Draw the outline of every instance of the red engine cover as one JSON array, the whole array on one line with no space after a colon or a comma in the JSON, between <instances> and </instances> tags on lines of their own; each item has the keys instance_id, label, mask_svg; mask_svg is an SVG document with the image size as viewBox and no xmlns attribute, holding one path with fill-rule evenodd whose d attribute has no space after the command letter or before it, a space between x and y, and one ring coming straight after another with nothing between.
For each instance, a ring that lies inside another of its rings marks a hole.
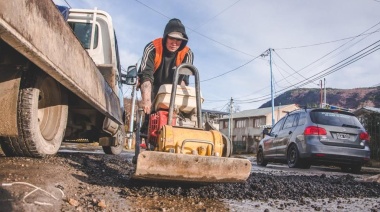
<instances>
[{"instance_id":1,"label":"red engine cover","mask_svg":"<svg viewBox=\"0 0 380 212\"><path fill-rule=\"evenodd\" d=\"M168 111L162 111L162 110L150 115L149 122L149 129L148 138L149 142L153 144L157 144L157 139L159 132L159 130L163 127L161 126L167 125L168 115ZM175 126L176 124L176 119L177 118L173 117L172 122L172 126Z\"/></svg>"}]
</instances>

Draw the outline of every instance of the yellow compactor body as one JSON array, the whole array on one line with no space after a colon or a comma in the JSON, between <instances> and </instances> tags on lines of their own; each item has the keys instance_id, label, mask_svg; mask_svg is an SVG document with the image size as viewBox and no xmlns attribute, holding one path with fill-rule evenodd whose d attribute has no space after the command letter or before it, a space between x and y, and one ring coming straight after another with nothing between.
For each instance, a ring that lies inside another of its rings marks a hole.
<instances>
[{"instance_id":1,"label":"yellow compactor body","mask_svg":"<svg viewBox=\"0 0 380 212\"><path fill-rule=\"evenodd\" d=\"M144 151L139 154L134 178L156 180L167 180L193 182L210 182L214 183L221 182L243 182L248 178L251 170L251 164L249 160L237 158L222 157L224 148L223 137L220 132L215 130L208 131L177 127L166 125L162 129L158 141L159 143L157 151Z\"/></svg>"},{"instance_id":2,"label":"yellow compactor body","mask_svg":"<svg viewBox=\"0 0 380 212\"><path fill-rule=\"evenodd\" d=\"M175 70L173 84L169 86L163 87L164 95L157 95L155 99L155 112L151 117L150 121L164 120L162 125L151 124L149 135L153 134L154 139L147 137L148 144L153 144L154 148L140 152L138 144L136 141L136 170L132 178L152 180L154 181L161 180L214 183L221 182L243 182L249 177L251 170L251 163L248 159L231 158L232 148L232 142L218 130L208 130L204 129L201 113L201 103L198 71L190 64L182 64ZM178 85L178 75L195 75L195 88L183 87ZM190 120L186 125L192 125L194 110L198 118L192 128L184 125L173 126L173 121L178 123L178 114L182 113L182 123L186 120ZM160 112L160 111L169 109L168 112ZM140 138L140 134L137 134L136 138ZM138 127L137 132L141 132ZM168 114L167 117L162 114Z\"/></svg>"}]
</instances>

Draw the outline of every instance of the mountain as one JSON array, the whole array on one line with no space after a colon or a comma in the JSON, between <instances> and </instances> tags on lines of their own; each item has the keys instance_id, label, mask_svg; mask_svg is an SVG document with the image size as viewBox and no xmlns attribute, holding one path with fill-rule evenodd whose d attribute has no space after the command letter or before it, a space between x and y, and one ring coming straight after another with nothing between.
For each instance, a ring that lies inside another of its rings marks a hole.
<instances>
[{"instance_id":1,"label":"mountain","mask_svg":"<svg viewBox=\"0 0 380 212\"><path fill-rule=\"evenodd\" d=\"M342 89L326 88L326 99L328 104L350 109L357 109L365 106L374 107L380 108L380 86L375 87L362 88L346 89ZM274 102L275 106L282 105L293 104L297 104L301 106L307 106L312 107L319 106L321 97L321 89L313 88L301 88L288 91L274 98ZM259 107L260 108L271 107L271 101L269 101ZM322 97L323 100L323 94Z\"/></svg>"}]
</instances>

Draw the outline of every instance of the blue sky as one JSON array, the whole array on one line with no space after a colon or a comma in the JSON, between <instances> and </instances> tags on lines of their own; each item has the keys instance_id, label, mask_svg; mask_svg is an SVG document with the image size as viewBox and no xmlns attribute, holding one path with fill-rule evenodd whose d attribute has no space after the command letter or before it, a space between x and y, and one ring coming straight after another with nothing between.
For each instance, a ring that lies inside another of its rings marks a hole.
<instances>
[{"instance_id":1,"label":"blue sky","mask_svg":"<svg viewBox=\"0 0 380 212\"><path fill-rule=\"evenodd\" d=\"M300 87L309 88L319 88L320 80L326 79L326 88L344 88L344 89L376 86L380 85L380 52L378 47L380 38L380 0L260 0L113 0L52 0L57 4L75 8L90 9L96 7L107 12L112 16L118 38L121 61L124 68L136 63L141 57L144 46L150 41L162 35L165 26L170 18L179 18L184 24L189 37L189 46L195 54L194 64L200 72L202 96L206 99L201 108L225 111L230 99L234 98L234 105L242 110L257 108L270 99L271 93L269 56L261 57L269 48L274 49L272 53L272 66L275 96L287 90ZM125 87L125 96L130 97L130 88Z\"/></svg>"}]
</instances>

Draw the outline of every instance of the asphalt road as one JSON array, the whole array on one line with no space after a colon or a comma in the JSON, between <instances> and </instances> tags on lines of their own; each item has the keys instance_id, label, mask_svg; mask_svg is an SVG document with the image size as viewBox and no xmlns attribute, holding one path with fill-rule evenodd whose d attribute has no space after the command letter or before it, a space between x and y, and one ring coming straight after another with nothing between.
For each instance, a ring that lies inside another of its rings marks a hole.
<instances>
[{"instance_id":1,"label":"asphalt road","mask_svg":"<svg viewBox=\"0 0 380 212\"><path fill-rule=\"evenodd\" d=\"M75 145L71 144L66 144L55 157L47 159L21 158L8 158L0 155L0 211L380 211L380 184L376 182L366 182L372 178L379 179L380 169L364 168L361 174L349 174L341 172L338 167L322 167L312 166L310 170L298 169L290 169L282 164L270 164L266 167L258 167L255 162L255 158L250 155L239 155L235 157L246 157L252 162L253 166L251 175L245 183L215 184L202 185L190 184L137 181L129 179L134 170L132 162L134 151L125 151L120 156L105 155L99 147L86 144Z\"/></svg>"}]
</instances>

